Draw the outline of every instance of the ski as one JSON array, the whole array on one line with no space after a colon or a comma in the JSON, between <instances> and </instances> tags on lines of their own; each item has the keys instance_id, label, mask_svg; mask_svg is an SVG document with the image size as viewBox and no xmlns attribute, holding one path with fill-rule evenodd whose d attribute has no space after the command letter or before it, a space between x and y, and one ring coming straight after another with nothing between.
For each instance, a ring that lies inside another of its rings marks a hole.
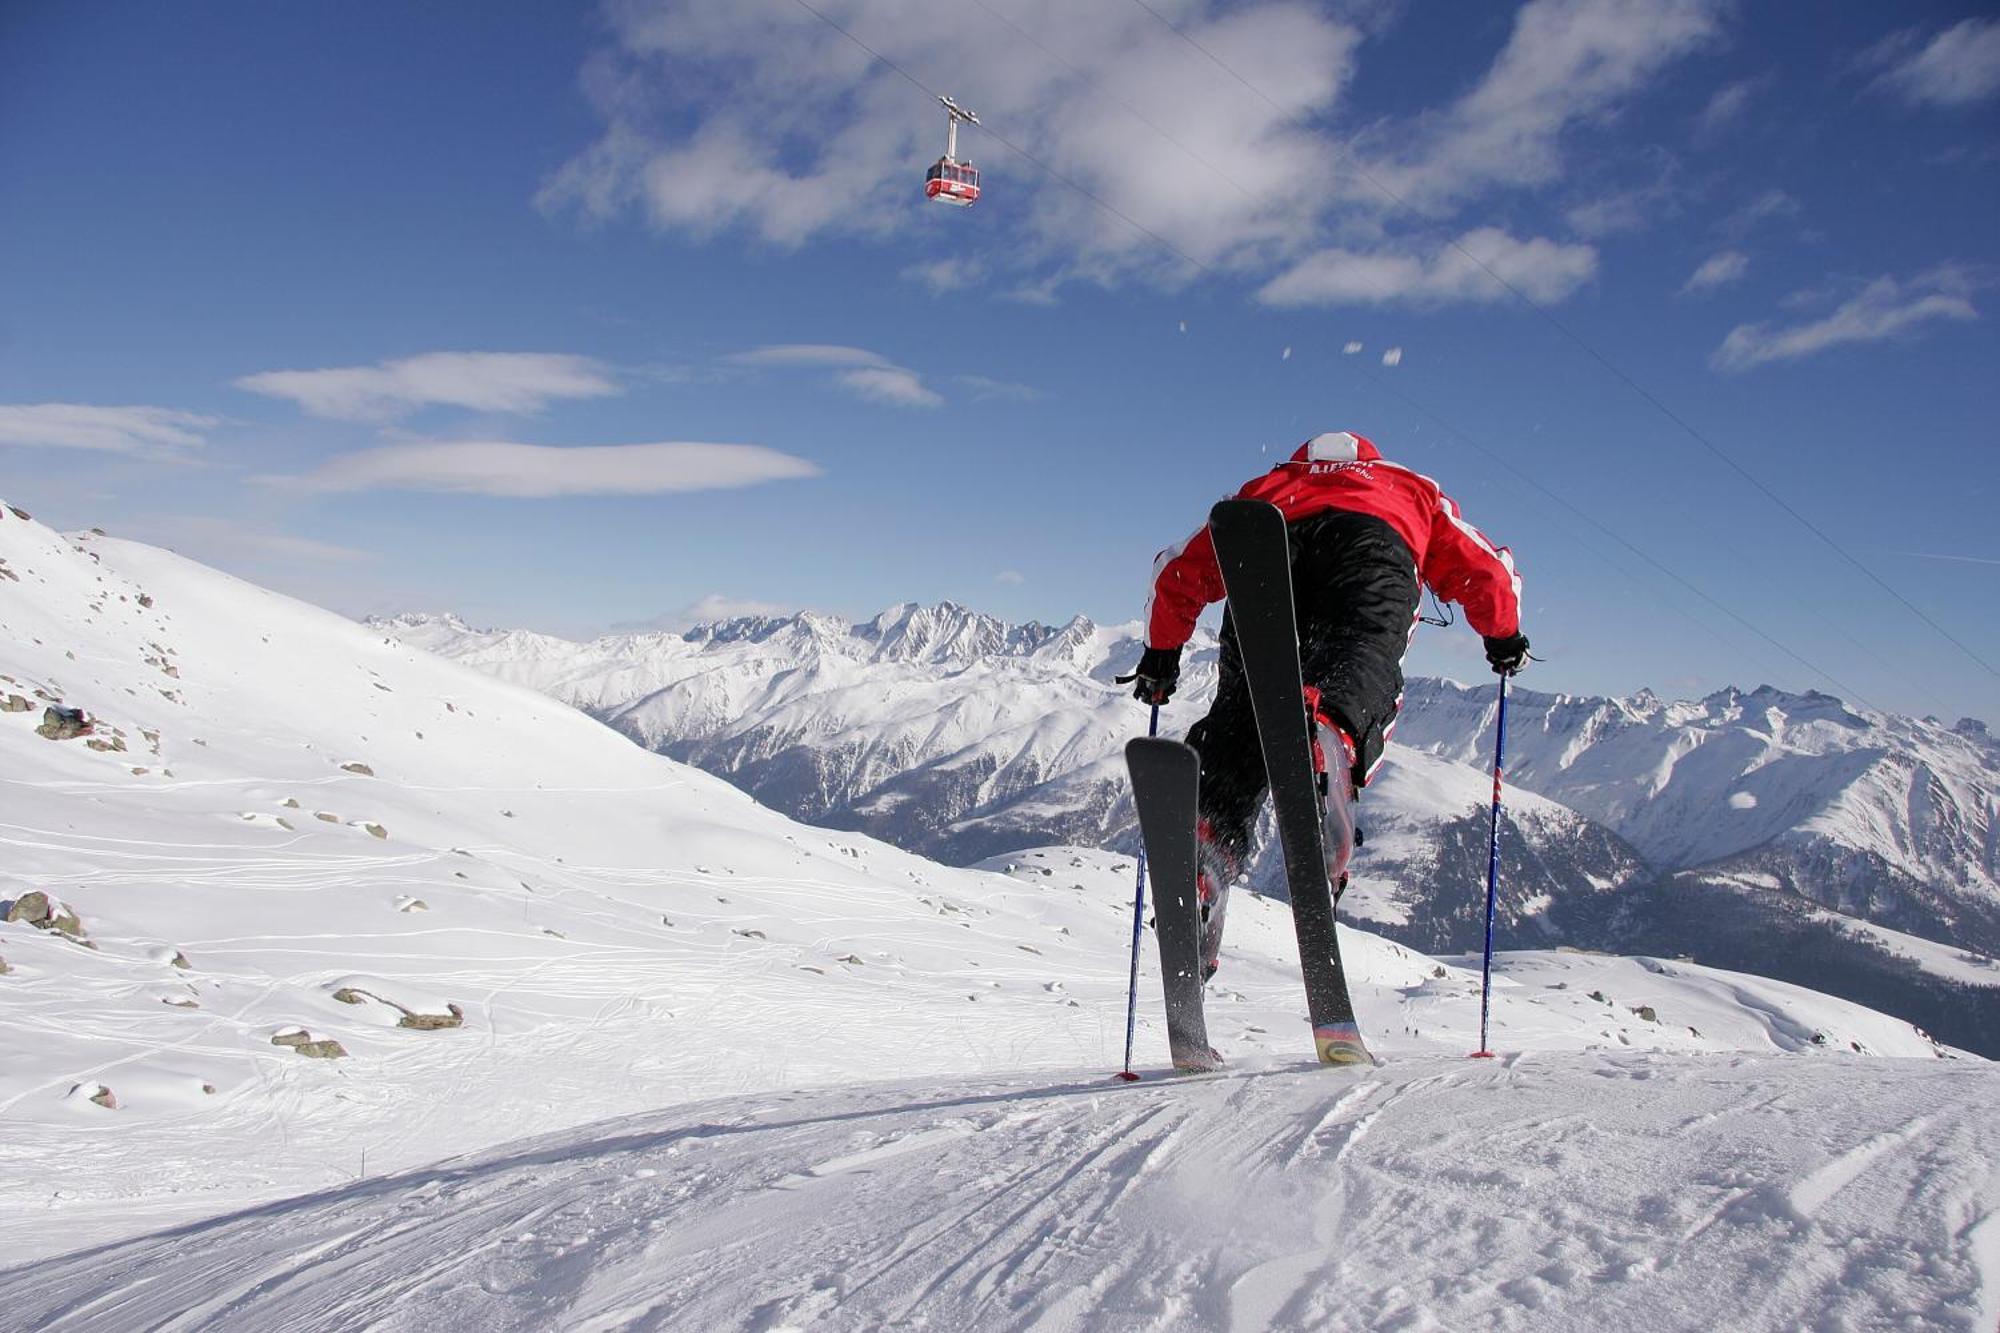
<instances>
[{"instance_id":1,"label":"ski","mask_svg":"<svg viewBox=\"0 0 2000 1333\"><path fill-rule=\"evenodd\" d=\"M1208 1042L1203 1008L1197 880L1197 802L1200 759L1191 747L1168 738L1142 737L1129 741L1125 752L1154 895L1155 929L1160 951L1169 1043L1174 1068L1191 1073L1220 1069L1222 1060Z\"/></svg>"},{"instance_id":2,"label":"ski","mask_svg":"<svg viewBox=\"0 0 2000 1333\"><path fill-rule=\"evenodd\" d=\"M1329 801L1323 806L1314 766L1301 674L1286 523L1276 506L1256 500L1225 500L1211 509L1209 526L1228 596L1228 611L1241 656L1266 768L1287 877L1316 1053L1323 1064L1375 1063L1359 1032L1339 950L1323 820L1335 824L1343 843L1333 850L1342 868L1351 854L1353 823L1344 775L1334 772ZM1328 763L1338 764L1337 744Z\"/></svg>"}]
</instances>

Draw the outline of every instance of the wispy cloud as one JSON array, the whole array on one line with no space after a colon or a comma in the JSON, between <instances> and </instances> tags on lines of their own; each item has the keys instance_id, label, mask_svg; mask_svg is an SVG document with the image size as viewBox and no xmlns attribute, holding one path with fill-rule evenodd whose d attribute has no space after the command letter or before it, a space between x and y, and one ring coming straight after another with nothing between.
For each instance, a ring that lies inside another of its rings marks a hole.
<instances>
[{"instance_id":1,"label":"wispy cloud","mask_svg":"<svg viewBox=\"0 0 2000 1333\"><path fill-rule=\"evenodd\" d=\"M2000 559L1957 554L1909 551L1896 553L1907 557L1958 563L1966 563L1990 566L2000 566Z\"/></svg>"},{"instance_id":2,"label":"wispy cloud","mask_svg":"<svg viewBox=\"0 0 2000 1333\"><path fill-rule=\"evenodd\" d=\"M167 546L212 563L228 564L246 560L302 561L327 564L352 564L376 560L376 553L259 527L233 518L195 515L172 515L146 521L121 533L147 542Z\"/></svg>"},{"instance_id":3,"label":"wispy cloud","mask_svg":"<svg viewBox=\"0 0 2000 1333\"><path fill-rule=\"evenodd\" d=\"M1939 320L1962 322L1979 318L1970 298L1976 284L1964 268L1947 265L1902 281L1888 276L1876 279L1824 317L1790 325L1746 324L1733 329L1711 357L1711 365L1723 371L1741 371L1769 362L1803 358L1839 345L1881 341Z\"/></svg>"},{"instance_id":4,"label":"wispy cloud","mask_svg":"<svg viewBox=\"0 0 2000 1333\"><path fill-rule=\"evenodd\" d=\"M700 623L756 616L774 616L788 614L792 609L773 603L712 592L681 610L680 616L689 623Z\"/></svg>"},{"instance_id":5,"label":"wispy cloud","mask_svg":"<svg viewBox=\"0 0 2000 1333\"><path fill-rule=\"evenodd\" d=\"M73 449L165 459L183 459L205 444L204 432L220 424L219 418L154 406L102 406L62 403L0 405L0 445Z\"/></svg>"},{"instance_id":6,"label":"wispy cloud","mask_svg":"<svg viewBox=\"0 0 2000 1333\"><path fill-rule=\"evenodd\" d=\"M997 584L1007 586L1020 586L1025 584L1026 580L1024 575L1018 571L1010 569L1004 569L995 574L993 581Z\"/></svg>"},{"instance_id":7,"label":"wispy cloud","mask_svg":"<svg viewBox=\"0 0 2000 1333\"><path fill-rule=\"evenodd\" d=\"M1352 71L1360 28L1300 4L1260 0L1212 14L1177 12L1180 29L1238 70L1255 70L1268 104L1191 50L1182 36L1137 5L1062 6L1062 61L1018 41L994 42L991 18L972 22L958 7L893 0L837 0L829 12L845 28L907 68L978 70L978 111L1034 147L1038 157L1206 262L1303 232L1333 186L1322 165L1336 136L1299 128L1294 119L1330 112ZM868 59L805 6L634 0L608 9L612 47L592 58L584 84L605 124L599 140L551 176L537 197L542 208L602 219L635 209L657 227L704 237L733 229L787 247L824 235L877 233L909 225L917 186L910 166L943 148L941 122L911 117L907 89L895 72ZM989 169L1025 204L1022 252L1158 266L1155 243L1062 188L989 161ZM961 155L990 160L981 132L969 129L960 140ZM1133 135L1129 111L1163 131ZM705 95L726 78L729 98ZM1189 172L1205 186L1186 189Z\"/></svg>"},{"instance_id":8,"label":"wispy cloud","mask_svg":"<svg viewBox=\"0 0 2000 1333\"><path fill-rule=\"evenodd\" d=\"M1697 119L1697 127L1703 134L1712 135L1729 128L1742 119L1756 93L1761 89L1763 79L1751 79L1731 83L1717 90L1711 97Z\"/></svg>"},{"instance_id":9,"label":"wispy cloud","mask_svg":"<svg viewBox=\"0 0 2000 1333\"><path fill-rule=\"evenodd\" d=\"M1672 173L1667 171L1651 184L1613 192L1572 207L1565 212L1565 219L1580 236L1594 239L1641 230L1678 212L1671 179Z\"/></svg>"},{"instance_id":10,"label":"wispy cloud","mask_svg":"<svg viewBox=\"0 0 2000 1333\"><path fill-rule=\"evenodd\" d=\"M385 421L430 406L449 406L489 412L522 413L537 411L552 400L600 397L620 392L604 366L586 357L562 354L528 353L437 352L365 366L264 372L237 379L236 386L251 392L292 400L312 415L340 420Z\"/></svg>"},{"instance_id":11,"label":"wispy cloud","mask_svg":"<svg viewBox=\"0 0 2000 1333\"><path fill-rule=\"evenodd\" d=\"M960 374L953 377L954 382L965 387L975 402L997 401L1020 402L1038 401L1044 397L1042 391L1029 385L1002 380L978 374Z\"/></svg>"},{"instance_id":12,"label":"wispy cloud","mask_svg":"<svg viewBox=\"0 0 2000 1333\"><path fill-rule=\"evenodd\" d=\"M711 592L675 612L664 613L644 620L615 623L608 627L611 634L625 634L664 631L679 633L699 625L712 624L750 617L773 617L793 614L798 608L716 592Z\"/></svg>"},{"instance_id":13,"label":"wispy cloud","mask_svg":"<svg viewBox=\"0 0 2000 1333\"><path fill-rule=\"evenodd\" d=\"M934 295L941 295L971 287L980 282L984 276L984 265L977 260L962 258L945 258L908 265L901 272L901 276L924 287Z\"/></svg>"},{"instance_id":14,"label":"wispy cloud","mask_svg":"<svg viewBox=\"0 0 2000 1333\"><path fill-rule=\"evenodd\" d=\"M1800 201L1783 189L1772 187L1766 189L1723 219L1720 230L1726 235L1740 238L1770 219L1794 216L1801 210Z\"/></svg>"},{"instance_id":15,"label":"wispy cloud","mask_svg":"<svg viewBox=\"0 0 2000 1333\"><path fill-rule=\"evenodd\" d=\"M2000 18L1968 18L1924 41L1919 27L1894 34L1863 55L1861 64L1882 69L1874 85L1913 105L1952 107L1968 106L2000 93Z\"/></svg>"},{"instance_id":16,"label":"wispy cloud","mask_svg":"<svg viewBox=\"0 0 2000 1333\"><path fill-rule=\"evenodd\" d=\"M979 110L1033 150L1055 175L1015 171L977 130L965 131L960 152L986 162L990 187L1019 211L1014 243L977 261L940 258L907 265L901 276L939 294L987 281L1007 300L1048 305L1066 283L1186 282L1194 263L1261 282L1329 249L1418 253L1479 197L1554 183L1572 166L1571 137L1618 114L1671 67L1715 38L1727 0L1528 0L1476 86L1445 109L1360 125L1340 122L1369 21L1339 7L1270 0L1172 5L1172 25L1139 4L1060 5L1061 60L1025 41L994 41L990 14L970 22L957 7L895 0L834 0L827 16L904 68L977 69ZM604 123L601 137L546 181L537 202L596 221L636 212L658 227L703 239L734 232L786 247L840 234L874 236L916 226L914 164L938 152L941 126L913 116L901 77L838 36L807 6L628 0L608 8L610 44L587 65L584 85ZM1608 232L1655 215L1626 199L1583 214ZM1485 299L1476 284L1432 283L1426 300ZM1415 205L1419 217L1384 197L1376 182ZM1060 183L1058 176L1088 182L1092 200Z\"/></svg>"},{"instance_id":17,"label":"wispy cloud","mask_svg":"<svg viewBox=\"0 0 2000 1333\"><path fill-rule=\"evenodd\" d=\"M724 357L725 364L754 367L800 367L878 366L888 364L887 360L875 352L851 346L824 344L781 344L764 346Z\"/></svg>"},{"instance_id":18,"label":"wispy cloud","mask_svg":"<svg viewBox=\"0 0 2000 1333\"><path fill-rule=\"evenodd\" d=\"M942 395L925 386L918 374L904 367L886 365L842 370L833 377L835 383L857 397L896 406L909 407L937 407L945 401Z\"/></svg>"},{"instance_id":19,"label":"wispy cloud","mask_svg":"<svg viewBox=\"0 0 2000 1333\"><path fill-rule=\"evenodd\" d=\"M1561 174L1563 134L1578 123L1602 117L1653 79L1666 66L1719 36L1721 4L1703 0L1642 3L1638 0L1532 0L1517 12L1511 38L1478 86L1432 122L1414 147L1401 157L1372 165L1370 170L1415 205L1434 208L1491 186L1520 186L1546 183Z\"/></svg>"},{"instance_id":20,"label":"wispy cloud","mask_svg":"<svg viewBox=\"0 0 2000 1333\"><path fill-rule=\"evenodd\" d=\"M385 446L334 456L310 474L268 479L277 484L321 492L390 490L533 498L591 495L639 495L735 488L779 480L820 476L821 470L813 463L763 446L683 442L561 447L504 442L428 442Z\"/></svg>"},{"instance_id":21,"label":"wispy cloud","mask_svg":"<svg viewBox=\"0 0 2000 1333\"><path fill-rule=\"evenodd\" d=\"M1428 254L1388 251L1362 252L1329 248L1309 257L1267 283L1258 294L1263 303L1278 306L1403 303L1433 305L1451 302L1493 302L1509 296L1504 282L1539 302L1560 301L1596 273L1597 251L1587 244L1562 244L1542 237L1523 241L1488 226L1462 235L1454 245L1440 245Z\"/></svg>"},{"instance_id":22,"label":"wispy cloud","mask_svg":"<svg viewBox=\"0 0 2000 1333\"><path fill-rule=\"evenodd\" d=\"M857 398L901 407L937 407L946 399L926 384L919 373L867 349L833 344L778 344L752 349L722 358L727 365L752 368L803 368L832 370L827 382Z\"/></svg>"},{"instance_id":23,"label":"wispy cloud","mask_svg":"<svg viewBox=\"0 0 2000 1333\"><path fill-rule=\"evenodd\" d=\"M1681 288L1683 294L1706 291L1738 281L1748 272L1749 256L1738 250L1726 249L1708 258L1694 271Z\"/></svg>"}]
</instances>

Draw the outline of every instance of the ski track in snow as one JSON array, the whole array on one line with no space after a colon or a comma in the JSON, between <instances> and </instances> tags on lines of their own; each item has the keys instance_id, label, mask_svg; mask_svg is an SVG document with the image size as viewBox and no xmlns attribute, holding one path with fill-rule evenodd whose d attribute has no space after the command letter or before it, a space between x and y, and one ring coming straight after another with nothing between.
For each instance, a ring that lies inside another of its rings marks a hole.
<instances>
[{"instance_id":1,"label":"ski track in snow","mask_svg":"<svg viewBox=\"0 0 2000 1333\"><path fill-rule=\"evenodd\" d=\"M0 1306L27 1328L340 1330L929 1328L1037 1330L1302 1329L1501 1330L1991 1328L2000 1244L2000 1121L1990 1114L2000 1077L1989 1065L1587 1053L1479 1065L1445 1057L1412 1058L1358 1073L1293 1066L1138 1084L969 1080L760 1095L633 1117L0 1272Z\"/></svg>"}]
</instances>

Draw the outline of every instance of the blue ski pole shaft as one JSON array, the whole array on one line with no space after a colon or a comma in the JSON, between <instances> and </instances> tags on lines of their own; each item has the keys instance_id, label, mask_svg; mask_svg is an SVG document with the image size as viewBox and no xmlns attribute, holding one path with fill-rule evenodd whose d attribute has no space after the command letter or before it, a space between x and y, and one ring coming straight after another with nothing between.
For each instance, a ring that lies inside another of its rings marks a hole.
<instances>
[{"instance_id":1,"label":"blue ski pole shaft","mask_svg":"<svg viewBox=\"0 0 2000 1333\"><path fill-rule=\"evenodd\" d=\"M1496 744L1493 774L1493 795L1489 836L1489 860L1486 902L1480 1021L1480 1045L1476 1055L1488 1056L1492 1054L1488 1044L1493 936L1496 911L1500 848L1500 826L1506 733L1506 716L1509 676L1502 674L1497 713Z\"/></svg>"},{"instance_id":2,"label":"blue ski pole shaft","mask_svg":"<svg viewBox=\"0 0 2000 1333\"><path fill-rule=\"evenodd\" d=\"M1146 855L1142 837L1137 857L1128 992L1128 1004L1124 1059L1122 1077L1134 1077L1131 1066L1135 1038L1139 960L1142 936L1145 889ZM1152 708L1147 736L1156 737L1160 708L1156 703Z\"/></svg>"}]
</instances>

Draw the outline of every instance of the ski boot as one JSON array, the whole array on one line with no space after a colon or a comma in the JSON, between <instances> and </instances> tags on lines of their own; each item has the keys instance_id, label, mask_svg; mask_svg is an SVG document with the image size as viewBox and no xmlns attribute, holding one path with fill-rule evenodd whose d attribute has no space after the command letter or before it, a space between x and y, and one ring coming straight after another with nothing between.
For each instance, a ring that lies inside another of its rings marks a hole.
<instances>
[{"instance_id":1,"label":"ski boot","mask_svg":"<svg viewBox=\"0 0 2000 1333\"><path fill-rule=\"evenodd\" d=\"M1201 819L1197 828L1198 901L1199 905L1202 978L1205 983L1219 969L1219 952L1230 886L1242 875L1242 857L1217 837L1208 819Z\"/></svg>"},{"instance_id":2,"label":"ski boot","mask_svg":"<svg viewBox=\"0 0 2000 1333\"><path fill-rule=\"evenodd\" d=\"M1357 795L1353 775L1358 753L1354 740L1322 710L1318 687L1304 686L1305 703L1312 726L1312 758L1322 806L1323 842L1327 858L1328 881L1336 907L1347 885L1349 861L1361 838L1354 817L1354 803ZM1341 761L1337 768L1329 763L1329 753L1337 754Z\"/></svg>"}]
</instances>

